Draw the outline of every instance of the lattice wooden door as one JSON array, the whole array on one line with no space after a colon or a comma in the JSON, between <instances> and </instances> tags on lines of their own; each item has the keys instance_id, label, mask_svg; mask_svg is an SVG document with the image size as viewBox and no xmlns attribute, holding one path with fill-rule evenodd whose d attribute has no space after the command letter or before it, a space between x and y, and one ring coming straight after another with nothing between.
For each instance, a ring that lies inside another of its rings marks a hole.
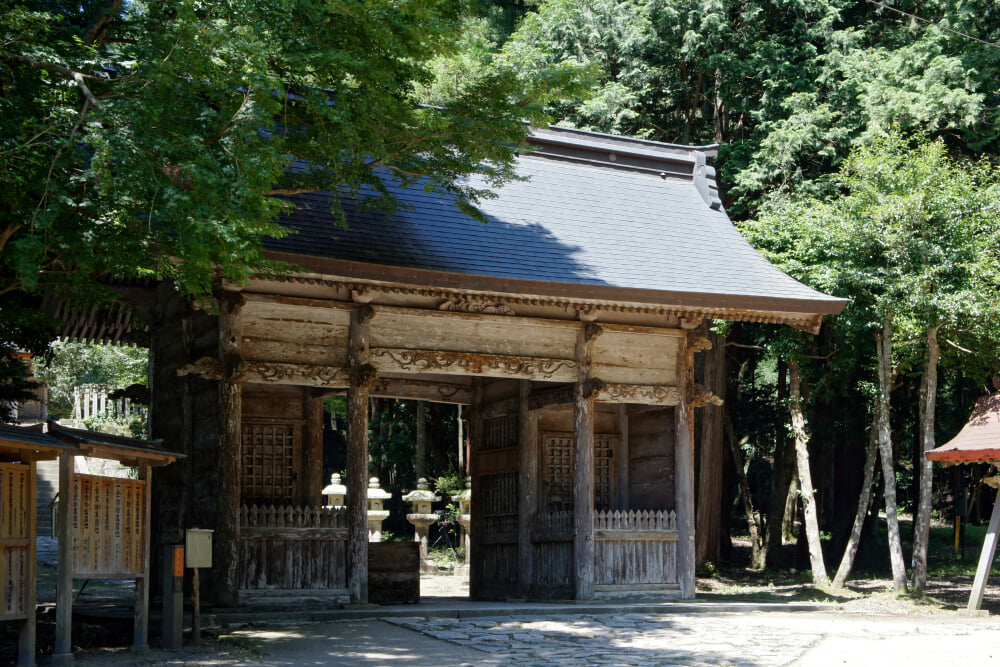
<instances>
[{"instance_id":1,"label":"lattice wooden door","mask_svg":"<svg viewBox=\"0 0 1000 667\"><path fill-rule=\"evenodd\" d=\"M242 505L285 505L297 502L298 497L297 488L301 435L297 424L244 421L242 436Z\"/></svg>"},{"instance_id":2,"label":"lattice wooden door","mask_svg":"<svg viewBox=\"0 0 1000 667\"><path fill-rule=\"evenodd\" d=\"M573 505L574 479L574 435L570 432L544 432L540 434L542 450L542 465L541 480L542 484L541 507L544 512L572 511ZM610 509L616 494L616 478L615 461L619 440L617 435L595 434L594 460L595 509Z\"/></svg>"}]
</instances>

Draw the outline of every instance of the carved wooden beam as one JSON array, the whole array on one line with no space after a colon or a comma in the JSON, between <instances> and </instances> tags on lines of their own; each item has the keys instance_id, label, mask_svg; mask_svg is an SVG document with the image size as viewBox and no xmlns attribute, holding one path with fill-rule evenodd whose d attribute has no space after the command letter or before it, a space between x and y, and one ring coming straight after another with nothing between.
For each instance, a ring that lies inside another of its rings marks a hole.
<instances>
[{"instance_id":1,"label":"carved wooden beam","mask_svg":"<svg viewBox=\"0 0 1000 667\"><path fill-rule=\"evenodd\" d=\"M397 398L470 405L473 397L471 386L457 383L436 382L411 379L402 379L379 377L370 389L370 395L374 397Z\"/></svg>"},{"instance_id":2,"label":"carved wooden beam","mask_svg":"<svg viewBox=\"0 0 1000 667\"><path fill-rule=\"evenodd\" d=\"M529 409L534 410L546 407L552 405L565 405L572 404L574 400L574 385L567 385L532 391L529 397L528 402Z\"/></svg>"},{"instance_id":3,"label":"carved wooden beam","mask_svg":"<svg viewBox=\"0 0 1000 667\"><path fill-rule=\"evenodd\" d=\"M597 393L597 400L601 402L670 406L679 405L681 398L681 392L677 386L659 385L609 384L604 384L602 389Z\"/></svg>"},{"instance_id":4,"label":"carved wooden beam","mask_svg":"<svg viewBox=\"0 0 1000 667\"><path fill-rule=\"evenodd\" d=\"M190 364L183 366L176 371L178 376L196 375L206 380L219 380L221 377L221 365L218 359L211 357L202 357L202 358Z\"/></svg>"},{"instance_id":5,"label":"carved wooden beam","mask_svg":"<svg viewBox=\"0 0 1000 667\"><path fill-rule=\"evenodd\" d=\"M372 348L371 353L371 362L379 371L387 373L433 373L542 380L569 382L576 379L577 365L575 361L566 359L544 358L503 355L389 348Z\"/></svg>"},{"instance_id":6,"label":"carved wooden beam","mask_svg":"<svg viewBox=\"0 0 1000 667\"><path fill-rule=\"evenodd\" d=\"M260 361L246 361L244 372L244 380L250 382L332 388L347 388L350 384L350 374L349 369L341 367L304 364L264 362Z\"/></svg>"}]
</instances>

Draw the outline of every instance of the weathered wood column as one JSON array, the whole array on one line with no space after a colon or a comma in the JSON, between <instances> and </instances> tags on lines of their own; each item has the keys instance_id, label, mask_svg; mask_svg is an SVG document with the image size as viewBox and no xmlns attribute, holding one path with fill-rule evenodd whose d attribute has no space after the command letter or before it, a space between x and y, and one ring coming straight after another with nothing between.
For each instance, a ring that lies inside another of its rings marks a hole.
<instances>
[{"instance_id":1,"label":"weathered wood column","mask_svg":"<svg viewBox=\"0 0 1000 667\"><path fill-rule=\"evenodd\" d=\"M219 346L220 376L219 385L220 433L219 454L218 537L216 599L217 604L224 607L236 606L239 601L240 569L239 557L242 453L242 379L243 361L241 356L242 326L241 312L244 302L242 294L225 293L219 300Z\"/></svg>"},{"instance_id":2,"label":"weathered wood column","mask_svg":"<svg viewBox=\"0 0 1000 667\"><path fill-rule=\"evenodd\" d=\"M479 546L482 542L484 530L483 519L485 505L482 496L482 488L481 481L478 477L479 461L478 451L481 446L484 433L483 423L483 380L477 377L473 379L471 408L466 412L469 422L469 438L470 442L468 463L471 481L470 495L471 499L471 516L469 537L470 567L470 598L477 599L482 595L483 573L482 553Z\"/></svg>"},{"instance_id":3,"label":"weathered wood column","mask_svg":"<svg viewBox=\"0 0 1000 667\"><path fill-rule=\"evenodd\" d=\"M678 383L680 391L680 401L676 408L676 431L675 448L676 472L675 499L678 534L678 579L682 599L693 599L695 592L695 568L696 554L695 531L695 506L694 411L696 402L694 379L694 353L712 346L707 339L694 332L689 331L678 356Z\"/></svg>"},{"instance_id":4,"label":"weathered wood column","mask_svg":"<svg viewBox=\"0 0 1000 667\"><path fill-rule=\"evenodd\" d=\"M72 545L72 515L80 509L75 507L74 492L74 453L64 452L60 455L59 466L59 496L62 500L58 514L57 537L57 558L58 564L56 602L56 632L52 660L53 664L69 664L73 661L71 636L72 632L73 582L74 556Z\"/></svg>"},{"instance_id":5,"label":"weathered wood column","mask_svg":"<svg viewBox=\"0 0 1000 667\"><path fill-rule=\"evenodd\" d=\"M584 325L577 335L576 356L578 375L574 390L574 508L574 574L575 600L585 600L594 598L594 559L595 551L593 539L594 490L594 401L600 383L591 379L591 371L594 339L602 332L601 327L591 322Z\"/></svg>"},{"instance_id":6,"label":"weathered wood column","mask_svg":"<svg viewBox=\"0 0 1000 667\"><path fill-rule=\"evenodd\" d=\"M148 463L143 462L139 466L139 480L143 482L143 505L142 509L143 523L141 546L143 550L142 557L142 569L141 576L135 579L135 596L133 638L133 649L144 649L148 647L149 602L151 591L150 573L151 553L151 533L152 529L151 520L152 494L153 493L151 467Z\"/></svg>"},{"instance_id":7,"label":"weathered wood column","mask_svg":"<svg viewBox=\"0 0 1000 667\"><path fill-rule=\"evenodd\" d=\"M534 557L531 535L537 509L538 463L538 452L537 423L529 405L531 386L531 380L521 380L519 388L519 467L520 471L518 513L519 517L518 556L518 597L529 597L534 579L533 565Z\"/></svg>"},{"instance_id":8,"label":"weathered wood column","mask_svg":"<svg viewBox=\"0 0 1000 667\"><path fill-rule=\"evenodd\" d=\"M320 506L325 503L322 497L323 481L323 425L324 414L322 390L307 388L304 392L304 414L306 421L306 438L304 450L302 496L302 503L307 506Z\"/></svg>"},{"instance_id":9,"label":"weathered wood column","mask_svg":"<svg viewBox=\"0 0 1000 667\"><path fill-rule=\"evenodd\" d=\"M376 312L370 305L364 304L352 311L349 332L349 362L351 374L347 400L348 435L347 450L347 496L346 503L348 519L347 570L347 584L352 604L363 604L368 602L368 527L367 508L369 397L371 385L378 373L370 363L370 321Z\"/></svg>"},{"instance_id":10,"label":"weathered wood column","mask_svg":"<svg viewBox=\"0 0 1000 667\"><path fill-rule=\"evenodd\" d=\"M27 617L21 624L18 647L18 667L34 667L36 651L37 619L36 607L37 603L37 556L36 552L37 538L37 463L33 458L29 463L27 506L27 532L30 538L27 550L26 597Z\"/></svg>"}]
</instances>

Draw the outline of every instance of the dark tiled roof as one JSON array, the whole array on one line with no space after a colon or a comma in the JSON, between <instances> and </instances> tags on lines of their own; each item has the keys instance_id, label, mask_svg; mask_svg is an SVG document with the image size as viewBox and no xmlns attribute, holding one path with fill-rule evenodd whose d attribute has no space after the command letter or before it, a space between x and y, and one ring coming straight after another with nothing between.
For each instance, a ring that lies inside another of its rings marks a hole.
<instances>
[{"instance_id":1,"label":"dark tiled roof","mask_svg":"<svg viewBox=\"0 0 1000 667\"><path fill-rule=\"evenodd\" d=\"M57 439L42 430L41 425L24 427L0 424L0 447L6 444L22 448L45 450L72 450L76 448Z\"/></svg>"},{"instance_id":2,"label":"dark tiled roof","mask_svg":"<svg viewBox=\"0 0 1000 667\"><path fill-rule=\"evenodd\" d=\"M296 210L282 219L284 225L297 233L280 240L269 240L265 247L278 252L390 266L512 279L708 295L748 296L811 302L811 313L839 312L844 302L810 289L778 270L751 248L731 223L717 198L713 169L705 165L705 150L554 128L532 134L537 151L518 158L518 173L527 180L511 182L496 190L497 197L479 204L490 222L482 224L461 213L450 196L415 186L404 189L389 180L387 185L404 206L388 215L355 199L340 196L348 227L337 227L326 193L295 196Z\"/></svg>"},{"instance_id":3,"label":"dark tiled roof","mask_svg":"<svg viewBox=\"0 0 1000 667\"><path fill-rule=\"evenodd\" d=\"M127 459L167 459L172 460L185 457L184 455L165 449L161 440L144 440L67 427L50 420L47 424L49 433L52 437L85 449L92 447L103 448L117 452Z\"/></svg>"},{"instance_id":4,"label":"dark tiled roof","mask_svg":"<svg viewBox=\"0 0 1000 667\"><path fill-rule=\"evenodd\" d=\"M959 433L949 442L926 453L928 459L941 462L960 463L992 461L1000 461L1000 391L979 399L968 422Z\"/></svg>"}]
</instances>

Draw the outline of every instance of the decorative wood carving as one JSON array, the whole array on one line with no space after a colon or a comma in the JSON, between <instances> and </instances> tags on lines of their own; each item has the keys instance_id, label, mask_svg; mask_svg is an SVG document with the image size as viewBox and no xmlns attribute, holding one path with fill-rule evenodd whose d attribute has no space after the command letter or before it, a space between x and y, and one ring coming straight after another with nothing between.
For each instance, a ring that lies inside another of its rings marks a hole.
<instances>
[{"instance_id":1,"label":"decorative wood carving","mask_svg":"<svg viewBox=\"0 0 1000 667\"><path fill-rule=\"evenodd\" d=\"M510 306L503 302L497 301L493 302L474 300L457 296L448 299L439 304L438 309L442 311L477 313L508 316L514 316L515 312Z\"/></svg>"},{"instance_id":2,"label":"decorative wood carving","mask_svg":"<svg viewBox=\"0 0 1000 667\"><path fill-rule=\"evenodd\" d=\"M472 391L470 386L463 384L435 382L412 379L400 379L379 377L373 384L370 390L370 395L374 397L381 397L411 399L426 401L465 404L470 404L472 399Z\"/></svg>"},{"instance_id":3,"label":"decorative wood carving","mask_svg":"<svg viewBox=\"0 0 1000 667\"><path fill-rule=\"evenodd\" d=\"M680 403L681 395L680 388L673 386L659 385L605 384L597 394L597 400L605 402L656 405L676 405Z\"/></svg>"},{"instance_id":4,"label":"decorative wood carving","mask_svg":"<svg viewBox=\"0 0 1000 667\"><path fill-rule=\"evenodd\" d=\"M256 361L245 362L244 380L251 382L298 385L320 387L347 387L350 383L350 374L348 369L340 367L302 364L280 363L275 363Z\"/></svg>"},{"instance_id":5,"label":"decorative wood carving","mask_svg":"<svg viewBox=\"0 0 1000 667\"><path fill-rule=\"evenodd\" d=\"M192 363L181 367L177 371L178 376L196 375L206 380L219 380L221 377L221 365L217 358L210 357L204 357Z\"/></svg>"},{"instance_id":6,"label":"decorative wood carving","mask_svg":"<svg viewBox=\"0 0 1000 667\"><path fill-rule=\"evenodd\" d=\"M372 361L379 370L386 371L449 373L564 381L576 379L576 362L565 359L527 357L393 348L373 348L371 352Z\"/></svg>"},{"instance_id":7,"label":"decorative wood carving","mask_svg":"<svg viewBox=\"0 0 1000 667\"><path fill-rule=\"evenodd\" d=\"M687 348L696 352L712 349L712 343L710 339L698 333L689 331L687 335Z\"/></svg>"},{"instance_id":8,"label":"decorative wood carving","mask_svg":"<svg viewBox=\"0 0 1000 667\"><path fill-rule=\"evenodd\" d=\"M513 415L517 413L519 408L519 402L517 397L510 398L494 402L484 406L480 411L479 415L483 420L487 420L507 415ZM487 448L484 441L482 448Z\"/></svg>"},{"instance_id":9,"label":"decorative wood carving","mask_svg":"<svg viewBox=\"0 0 1000 667\"><path fill-rule=\"evenodd\" d=\"M562 405L574 403L574 385L565 385L565 386L533 391L530 395L528 401L529 409L534 410L546 407L552 405Z\"/></svg>"},{"instance_id":10,"label":"decorative wood carving","mask_svg":"<svg viewBox=\"0 0 1000 667\"><path fill-rule=\"evenodd\" d=\"M704 388L699 385L695 385L691 403L692 406L697 407L703 407L710 404L716 406L721 406L724 404L724 400L712 392L704 390Z\"/></svg>"}]
</instances>

